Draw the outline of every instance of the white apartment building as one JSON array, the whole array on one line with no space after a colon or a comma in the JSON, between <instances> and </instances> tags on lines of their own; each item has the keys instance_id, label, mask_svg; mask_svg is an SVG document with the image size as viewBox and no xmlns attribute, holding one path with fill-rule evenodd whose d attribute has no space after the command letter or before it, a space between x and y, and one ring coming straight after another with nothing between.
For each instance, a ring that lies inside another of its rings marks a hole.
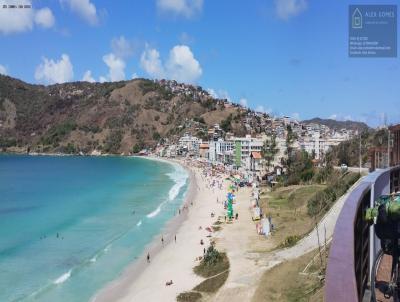
<instances>
[{"instance_id":1,"label":"white apartment building","mask_svg":"<svg viewBox=\"0 0 400 302\"><path fill-rule=\"evenodd\" d=\"M210 141L209 144L209 160L213 163L223 163L230 164L232 160L234 148L234 143L231 141L225 141L221 138L216 141Z\"/></svg>"},{"instance_id":2,"label":"white apartment building","mask_svg":"<svg viewBox=\"0 0 400 302\"><path fill-rule=\"evenodd\" d=\"M199 148L202 141L196 137L189 134L185 134L184 136L179 139L179 141L178 145L180 149L186 149L188 153L195 155L198 155L199 153Z\"/></svg>"},{"instance_id":3,"label":"white apartment building","mask_svg":"<svg viewBox=\"0 0 400 302\"><path fill-rule=\"evenodd\" d=\"M322 159L326 153L332 147L337 145L341 142L346 141L349 137L346 135L335 135L331 137L322 137L319 132L314 132L311 137L305 137L300 143L300 148L305 151L309 154L315 153L315 159Z\"/></svg>"}]
</instances>

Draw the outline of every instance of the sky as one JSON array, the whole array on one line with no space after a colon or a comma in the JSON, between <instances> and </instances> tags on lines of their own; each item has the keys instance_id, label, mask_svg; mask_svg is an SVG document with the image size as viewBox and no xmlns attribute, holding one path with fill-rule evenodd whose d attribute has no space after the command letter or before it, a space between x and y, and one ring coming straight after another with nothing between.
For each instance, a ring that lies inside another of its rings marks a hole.
<instances>
[{"instance_id":1,"label":"sky","mask_svg":"<svg viewBox=\"0 0 400 302\"><path fill-rule=\"evenodd\" d=\"M166 78L199 85L217 97L225 98L260 111L279 116L286 115L302 120L315 117L363 121L372 126L382 125L385 115L390 123L400 123L400 58L348 58L348 5L353 4L376 4L376 1L276 0L115 0L0 0L0 72L30 83L49 84L84 80L97 82L127 80L138 77L149 78ZM2 8L4 4L31 5L31 8ZM397 4L395 0L390 1L380 0L380 4Z\"/></svg>"}]
</instances>

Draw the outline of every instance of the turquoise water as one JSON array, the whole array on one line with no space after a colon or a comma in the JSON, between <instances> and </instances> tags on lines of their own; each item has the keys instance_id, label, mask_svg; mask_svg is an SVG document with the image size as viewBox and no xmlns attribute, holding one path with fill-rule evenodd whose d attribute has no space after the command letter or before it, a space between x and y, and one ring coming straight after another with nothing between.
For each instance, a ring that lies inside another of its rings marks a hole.
<instances>
[{"instance_id":1,"label":"turquoise water","mask_svg":"<svg viewBox=\"0 0 400 302\"><path fill-rule=\"evenodd\" d=\"M138 158L108 157L85 157L9 156L0 156L0 301L87 301L101 288L119 275L127 264L133 261L142 253L144 248L162 229L182 203L188 187L188 175L182 167L165 163Z\"/></svg>"}]
</instances>

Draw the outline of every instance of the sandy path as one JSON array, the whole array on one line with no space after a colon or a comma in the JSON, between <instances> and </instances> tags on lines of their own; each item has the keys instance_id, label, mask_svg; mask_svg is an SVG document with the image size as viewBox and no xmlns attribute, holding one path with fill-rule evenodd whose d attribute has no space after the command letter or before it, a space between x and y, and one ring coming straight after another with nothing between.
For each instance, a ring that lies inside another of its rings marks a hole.
<instances>
[{"instance_id":1,"label":"sandy path","mask_svg":"<svg viewBox=\"0 0 400 302\"><path fill-rule=\"evenodd\" d=\"M214 297L213 301L224 302L236 302L251 301L257 287L260 278L265 271L285 261L296 258L318 248L318 238L316 229L310 232L308 236L299 241L294 247L269 253L262 253L252 252L252 246L255 240L251 238L257 236L255 229L254 224L251 220L251 213L249 209L250 190L244 190L238 194L240 202L237 209L241 218L236 225L232 226L228 225L225 230L221 233L217 246L227 251L231 266L231 270L227 281ZM340 212L349 193L359 183L357 182L348 192L339 199L323 218L318 225L318 232L320 243L323 244L326 228L326 236L327 240L332 237L335 225ZM256 241L260 242L261 238L259 235Z\"/></svg>"},{"instance_id":2,"label":"sandy path","mask_svg":"<svg viewBox=\"0 0 400 302\"><path fill-rule=\"evenodd\" d=\"M221 203L217 203L217 198L221 201L226 193L226 190L212 189L208 188L207 181L201 177L200 169L196 168L192 168L197 185L197 193L193 199L193 206L191 206L189 201L189 207L186 220L181 224L176 233L177 240L175 244L173 234L171 234L170 239L166 240L160 251L153 257L151 257L151 263L145 264L140 275L135 277L134 282L116 282L101 294L101 298L96 297L96 301L119 301L123 302L132 301L176 301L176 297L179 293L190 290L204 279L193 273L193 268L197 263L194 258L203 255L203 249L209 245L208 233L204 227L211 226L217 219L217 217L211 218L211 212L220 213L222 208ZM167 286L164 284L169 280L173 280L173 286ZM199 245L202 238L206 245ZM199 226L202 226L202 230L199 230Z\"/></svg>"}]
</instances>

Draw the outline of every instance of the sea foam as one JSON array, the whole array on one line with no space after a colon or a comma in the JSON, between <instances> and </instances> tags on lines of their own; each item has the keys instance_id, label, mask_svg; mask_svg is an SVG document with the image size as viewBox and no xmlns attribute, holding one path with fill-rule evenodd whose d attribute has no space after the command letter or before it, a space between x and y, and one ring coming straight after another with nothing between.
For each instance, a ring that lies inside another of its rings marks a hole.
<instances>
[{"instance_id":1,"label":"sea foam","mask_svg":"<svg viewBox=\"0 0 400 302\"><path fill-rule=\"evenodd\" d=\"M71 274L72 271L70 270L66 273L65 273L56 279L53 283L59 285L57 284L61 284L63 283L70 278Z\"/></svg>"},{"instance_id":2,"label":"sea foam","mask_svg":"<svg viewBox=\"0 0 400 302\"><path fill-rule=\"evenodd\" d=\"M176 164L174 164L174 171L166 174L171 180L173 180L175 184L172 186L168 193L168 199L167 199L160 204L156 209L147 215L145 216L148 218L153 218L157 216L161 211L162 208L167 202L172 201L179 195L181 189L186 183L188 176L188 175L184 169L180 165Z\"/></svg>"}]
</instances>

